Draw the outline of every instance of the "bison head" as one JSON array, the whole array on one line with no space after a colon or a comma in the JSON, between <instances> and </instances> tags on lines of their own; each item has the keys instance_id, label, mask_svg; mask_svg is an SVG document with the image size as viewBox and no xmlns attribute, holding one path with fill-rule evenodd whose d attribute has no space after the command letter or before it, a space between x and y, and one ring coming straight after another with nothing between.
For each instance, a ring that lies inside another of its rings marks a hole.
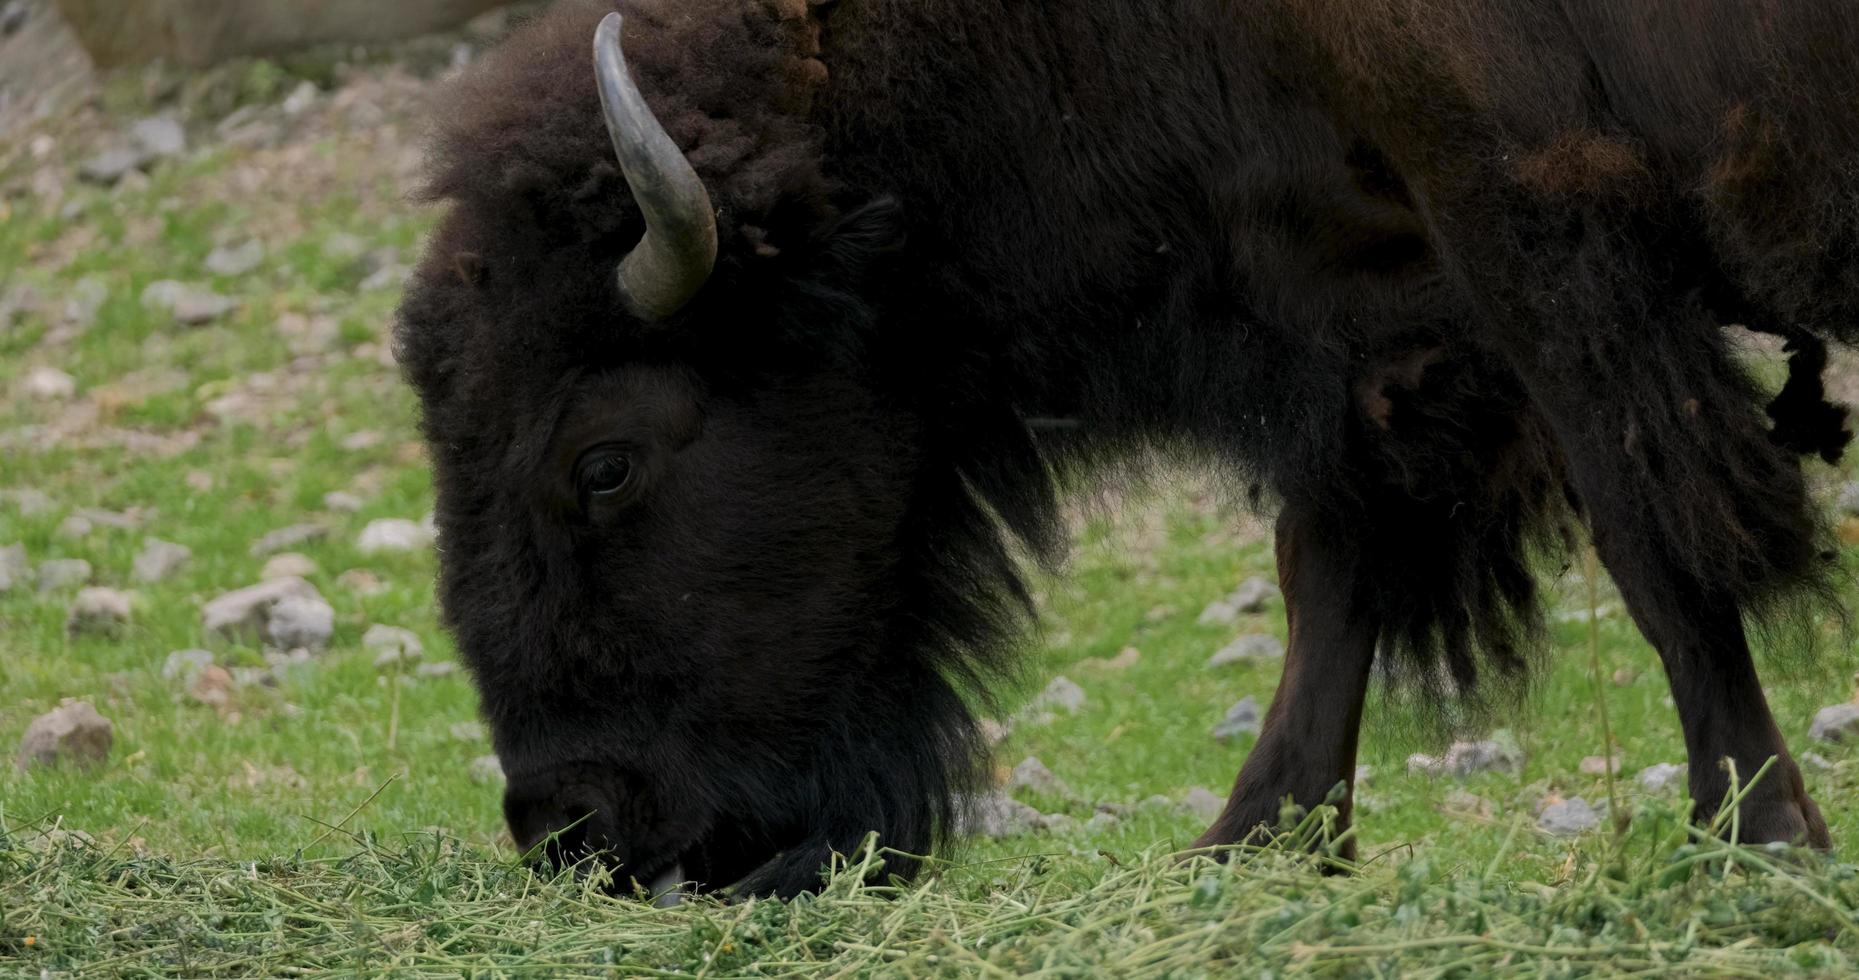
<instances>
[{"instance_id":1,"label":"bison head","mask_svg":"<svg viewBox=\"0 0 1859 980\"><path fill-rule=\"evenodd\" d=\"M473 675L508 782L504 808L516 845L567 861L600 854L623 886L672 879L782 894L814 886L820 865L877 830L882 845L920 854L951 818L951 800L977 770L977 739L956 678L975 675L1022 594L995 520L1002 506L961 472L962 417L941 418L914 376L933 362L920 337L887 330L885 259L903 240L900 207L874 192L843 203L818 174L817 133L772 101L767 80L717 78L731 48L716 41L703 76L682 75L658 24L627 19L628 69L616 14L601 23L595 60L586 53L597 4L568 4L480 69L440 128L432 190L453 203L401 308L398 351L421 402L436 484L443 614ZM740 64L768 66L766 39L738 23ZM666 93L649 109L634 76Z\"/></svg>"}]
</instances>

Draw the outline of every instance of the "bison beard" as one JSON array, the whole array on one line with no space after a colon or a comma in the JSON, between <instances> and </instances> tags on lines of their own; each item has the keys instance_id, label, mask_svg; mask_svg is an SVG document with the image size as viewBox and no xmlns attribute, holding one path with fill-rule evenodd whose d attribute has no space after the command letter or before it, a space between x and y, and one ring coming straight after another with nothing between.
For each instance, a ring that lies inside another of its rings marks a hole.
<instances>
[{"instance_id":1,"label":"bison beard","mask_svg":"<svg viewBox=\"0 0 1859 980\"><path fill-rule=\"evenodd\" d=\"M1832 0L1717 4L1708 18L1673 0L1328 4L842 0L568 0L475 70L440 116L430 194L452 204L400 313L401 360L422 401L438 491L442 600L511 780L505 803L514 837L565 860L600 851L626 881L681 877L743 893L793 894L817 886L820 866L877 830L899 874L955 825L956 801L986 778L974 714L1012 671L1011 641L1030 607L1014 552L1060 558L1059 484L1157 447L1219 466L1279 523L1277 555L1292 634L1282 683L1225 811L1199 843L1228 845L1269 835L1284 806L1348 799L1359 725L1370 677L1453 711L1511 703L1543 649L1535 576L1585 528L1673 684L1700 819L1722 803L1729 776L1778 763L1742 805L1744 839L1827 845L1826 829L1769 714L1744 637L1745 625L1784 625L1835 599L1837 573L1796 456L1838 457L1848 433L1819 385L1829 342L1859 342L1859 119L1844 95L1859 67L1859 12ZM617 5L630 75L714 202L718 254L702 288L614 275L647 229L603 127L588 40ZM1786 336L1790 377L1770 401L1728 348L1729 322ZM1071 420L1037 436L1029 418Z\"/></svg>"}]
</instances>

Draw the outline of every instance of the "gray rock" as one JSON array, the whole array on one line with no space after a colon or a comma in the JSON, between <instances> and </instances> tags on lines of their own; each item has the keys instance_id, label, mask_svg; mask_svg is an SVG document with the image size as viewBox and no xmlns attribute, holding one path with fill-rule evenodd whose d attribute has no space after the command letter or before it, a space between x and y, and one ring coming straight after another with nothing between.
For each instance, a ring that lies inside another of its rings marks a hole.
<instances>
[{"instance_id":1,"label":"gray rock","mask_svg":"<svg viewBox=\"0 0 1859 980\"><path fill-rule=\"evenodd\" d=\"M959 825L962 833L996 839L1027 833L1047 826L1047 819L1032 807L1020 802L1003 792L995 791L968 798L960 808Z\"/></svg>"},{"instance_id":2,"label":"gray rock","mask_svg":"<svg viewBox=\"0 0 1859 980\"><path fill-rule=\"evenodd\" d=\"M304 80L286 98L281 105L282 111L287 115L294 116L302 114L313 105L319 93L318 88L313 81Z\"/></svg>"},{"instance_id":3,"label":"gray rock","mask_svg":"<svg viewBox=\"0 0 1859 980\"><path fill-rule=\"evenodd\" d=\"M1184 794L1180 805L1182 809L1204 822L1210 822L1219 816L1226 804L1226 798L1204 787L1196 786L1191 788Z\"/></svg>"},{"instance_id":4,"label":"gray rock","mask_svg":"<svg viewBox=\"0 0 1859 980\"><path fill-rule=\"evenodd\" d=\"M1265 578L1253 577L1246 580L1226 599L1239 613L1252 614L1262 612L1268 603L1279 595L1279 589Z\"/></svg>"},{"instance_id":5,"label":"gray rock","mask_svg":"<svg viewBox=\"0 0 1859 980\"><path fill-rule=\"evenodd\" d=\"M264 261L265 253L262 243L255 239L249 239L235 246L221 246L214 249L204 261L205 270L216 276L234 278L246 275L256 269Z\"/></svg>"},{"instance_id":6,"label":"gray rock","mask_svg":"<svg viewBox=\"0 0 1859 980\"><path fill-rule=\"evenodd\" d=\"M1069 798L1074 795L1070 787L1049 770L1037 757L1029 756L1013 768L1007 787L1011 791L1023 789L1038 793Z\"/></svg>"},{"instance_id":7,"label":"gray rock","mask_svg":"<svg viewBox=\"0 0 1859 980\"><path fill-rule=\"evenodd\" d=\"M266 640L274 647L284 650L304 649L315 655L326 649L333 634L334 622L334 609L319 596L284 596L271 606L267 613L265 632Z\"/></svg>"},{"instance_id":8,"label":"gray rock","mask_svg":"<svg viewBox=\"0 0 1859 980\"><path fill-rule=\"evenodd\" d=\"M41 593L75 587L90 581L92 574L92 568L89 562L83 559L52 559L41 563L37 570L38 586Z\"/></svg>"},{"instance_id":9,"label":"gray rock","mask_svg":"<svg viewBox=\"0 0 1859 980\"><path fill-rule=\"evenodd\" d=\"M180 297L188 291L189 287L183 283L169 278L149 283L140 294L139 301L144 308L156 311L172 311Z\"/></svg>"},{"instance_id":10,"label":"gray rock","mask_svg":"<svg viewBox=\"0 0 1859 980\"><path fill-rule=\"evenodd\" d=\"M149 154L138 147L119 146L104 150L81 163L78 168L78 176L82 180L103 186L112 186L122 181L128 174L141 170L151 162Z\"/></svg>"},{"instance_id":11,"label":"gray rock","mask_svg":"<svg viewBox=\"0 0 1859 980\"><path fill-rule=\"evenodd\" d=\"M284 552L273 556L267 560L260 574L261 581L287 577L307 578L318 571L318 566L312 559L300 553L294 552Z\"/></svg>"},{"instance_id":12,"label":"gray rock","mask_svg":"<svg viewBox=\"0 0 1859 980\"><path fill-rule=\"evenodd\" d=\"M47 366L37 366L27 372L21 383L21 389L28 398L44 401L56 401L70 399L76 395L77 387L75 379L66 372Z\"/></svg>"},{"instance_id":13,"label":"gray rock","mask_svg":"<svg viewBox=\"0 0 1859 980\"><path fill-rule=\"evenodd\" d=\"M1577 766L1582 775L1603 776L1607 774L1610 769L1616 774L1620 773L1624 765L1624 756L1616 752L1612 757L1592 756L1584 757Z\"/></svg>"},{"instance_id":14,"label":"gray rock","mask_svg":"<svg viewBox=\"0 0 1859 980\"><path fill-rule=\"evenodd\" d=\"M1053 679L1039 695L1032 700L1028 707L1028 711L1057 711L1069 714L1074 714L1083 708L1087 700L1086 692L1076 683L1061 675Z\"/></svg>"},{"instance_id":15,"label":"gray rock","mask_svg":"<svg viewBox=\"0 0 1859 980\"><path fill-rule=\"evenodd\" d=\"M22 516L37 516L54 508L54 502L50 496L39 490L27 487L0 492L0 498L10 501L18 510Z\"/></svg>"},{"instance_id":16,"label":"gray rock","mask_svg":"<svg viewBox=\"0 0 1859 980\"><path fill-rule=\"evenodd\" d=\"M1207 662L1207 667L1216 668L1239 662L1275 660L1284 658L1285 652L1284 643L1271 634L1249 634L1238 637L1214 653Z\"/></svg>"},{"instance_id":17,"label":"gray rock","mask_svg":"<svg viewBox=\"0 0 1859 980\"><path fill-rule=\"evenodd\" d=\"M256 643L264 636L272 607L286 598L322 600L311 584L300 578L279 578L217 596L203 606L203 626L208 633L241 642Z\"/></svg>"},{"instance_id":18,"label":"gray rock","mask_svg":"<svg viewBox=\"0 0 1859 980\"><path fill-rule=\"evenodd\" d=\"M334 511L352 513L360 511L364 505L363 500L356 495L345 491L333 491L324 495L323 501L325 508Z\"/></svg>"},{"instance_id":19,"label":"gray rock","mask_svg":"<svg viewBox=\"0 0 1859 980\"><path fill-rule=\"evenodd\" d=\"M1456 788L1449 792L1442 802L1442 810L1490 818L1495 811L1494 804L1489 800L1460 788Z\"/></svg>"},{"instance_id":20,"label":"gray rock","mask_svg":"<svg viewBox=\"0 0 1859 980\"><path fill-rule=\"evenodd\" d=\"M1654 793L1663 793L1675 787L1684 788L1687 784L1687 767L1681 764L1659 763L1643 768L1635 778L1638 785L1644 790Z\"/></svg>"},{"instance_id":21,"label":"gray rock","mask_svg":"<svg viewBox=\"0 0 1859 980\"><path fill-rule=\"evenodd\" d=\"M346 232L334 232L325 238L321 247L321 252L325 258L338 262L350 262L359 260L367 253L368 247L366 242L357 236Z\"/></svg>"},{"instance_id":22,"label":"gray rock","mask_svg":"<svg viewBox=\"0 0 1859 980\"><path fill-rule=\"evenodd\" d=\"M1560 836L1572 836L1595 828L1601 822L1602 812L1578 796L1561 800L1546 807L1538 817L1537 826L1548 833Z\"/></svg>"},{"instance_id":23,"label":"gray rock","mask_svg":"<svg viewBox=\"0 0 1859 980\"><path fill-rule=\"evenodd\" d=\"M180 123L171 117L157 116L142 119L132 125L128 135L133 143L150 158L166 158L180 155L186 151L186 134Z\"/></svg>"},{"instance_id":24,"label":"gray rock","mask_svg":"<svg viewBox=\"0 0 1859 980\"><path fill-rule=\"evenodd\" d=\"M112 635L127 624L133 613L133 597L128 593L108 588L88 587L80 590L68 610L66 629L71 635L94 634Z\"/></svg>"},{"instance_id":25,"label":"gray rock","mask_svg":"<svg viewBox=\"0 0 1859 980\"><path fill-rule=\"evenodd\" d=\"M60 538L79 539L89 536L95 530L95 525L87 518L81 515L75 514L66 517L59 525L55 532Z\"/></svg>"},{"instance_id":26,"label":"gray rock","mask_svg":"<svg viewBox=\"0 0 1859 980\"><path fill-rule=\"evenodd\" d=\"M456 672L457 664L452 661L421 662L415 669L414 676L421 679L436 679L450 676Z\"/></svg>"},{"instance_id":27,"label":"gray rock","mask_svg":"<svg viewBox=\"0 0 1859 980\"><path fill-rule=\"evenodd\" d=\"M314 523L306 523L288 526L269 532L252 544L250 554L254 557L263 557L322 539L330 533L330 528L326 525Z\"/></svg>"},{"instance_id":28,"label":"gray rock","mask_svg":"<svg viewBox=\"0 0 1859 980\"><path fill-rule=\"evenodd\" d=\"M175 297L172 309L174 320L182 326L200 326L216 321L239 307L238 301L210 291L190 289Z\"/></svg>"},{"instance_id":29,"label":"gray rock","mask_svg":"<svg viewBox=\"0 0 1859 980\"><path fill-rule=\"evenodd\" d=\"M479 784L501 784L506 780L498 756L493 754L478 757L469 762L468 773L472 781Z\"/></svg>"},{"instance_id":30,"label":"gray rock","mask_svg":"<svg viewBox=\"0 0 1859 980\"><path fill-rule=\"evenodd\" d=\"M364 634L362 642L364 649L375 652L374 665L377 669L386 669L398 666L406 668L423 657L423 644L417 635L404 628L379 624L369 626Z\"/></svg>"},{"instance_id":31,"label":"gray rock","mask_svg":"<svg viewBox=\"0 0 1859 980\"><path fill-rule=\"evenodd\" d=\"M172 651L168 654L161 671L161 676L165 681L178 682L185 686L190 687L197 681L203 671L214 664L214 655L209 651L194 649Z\"/></svg>"},{"instance_id":32,"label":"gray rock","mask_svg":"<svg viewBox=\"0 0 1859 980\"><path fill-rule=\"evenodd\" d=\"M434 539L431 531L415 521L398 518L375 519L365 526L358 539L357 546L364 554L410 552L430 547Z\"/></svg>"},{"instance_id":33,"label":"gray rock","mask_svg":"<svg viewBox=\"0 0 1859 980\"><path fill-rule=\"evenodd\" d=\"M23 737L17 762L19 769L66 764L95 768L107 759L113 743L113 725L87 702L65 699L57 709L33 719Z\"/></svg>"},{"instance_id":34,"label":"gray rock","mask_svg":"<svg viewBox=\"0 0 1859 980\"><path fill-rule=\"evenodd\" d=\"M472 721L453 723L448 730L449 735L455 740L469 742L480 742L486 740L487 736L486 730L480 722Z\"/></svg>"},{"instance_id":35,"label":"gray rock","mask_svg":"<svg viewBox=\"0 0 1859 980\"><path fill-rule=\"evenodd\" d=\"M1859 517L1859 481L1854 481L1845 484L1840 491L1835 504L1841 515Z\"/></svg>"},{"instance_id":36,"label":"gray rock","mask_svg":"<svg viewBox=\"0 0 1859 980\"><path fill-rule=\"evenodd\" d=\"M1197 623L1203 625L1221 625L1230 624L1236 621L1240 613L1239 609L1227 599L1223 598L1209 603L1197 617Z\"/></svg>"},{"instance_id":37,"label":"gray rock","mask_svg":"<svg viewBox=\"0 0 1859 980\"><path fill-rule=\"evenodd\" d=\"M991 748L998 746L1010 736L1012 731L1012 722L1004 722L989 718L984 718L979 721L978 726L987 744Z\"/></svg>"},{"instance_id":38,"label":"gray rock","mask_svg":"<svg viewBox=\"0 0 1859 980\"><path fill-rule=\"evenodd\" d=\"M1803 753L1799 758L1799 764L1804 768L1815 771L1826 772L1832 771L1835 767L1834 763L1818 753L1809 751Z\"/></svg>"},{"instance_id":39,"label":"gray rock","mask_svg":"<svg viewBox=\"0 0 1859 980\"><path fill-rule=\"evenodd\" d=\"M1117 815L1107 812L1097 812L1084 822L1083 828L1086 832L1095 833L1107 831L1116 827L1122 822Z\"/></svg>"},{"instance_id":40,"label":"gray rock","mask_svg":"<svg viewBox=\"0 0 1859 980\"><path fill-rule=\"evenodd\" d=\"M151 538L146 541L142 550L133 561L132 575L137 581L148 583L163 581L179 571L191 558L191 550L185 546Z\"/></svg>"},{"instance_id":41,"label":"gray rock","mask_svg":"<svg viewBox=\"0 0 1859 980\"><path fill-rule=\"evenodd\" d=\"M0 548L0 594L6 593L25 584L32 572L24 544L14 544Z\"/></svg>"},{"instance_id":42,"label":"gray rock","mask_svg":"<svg viewBox=\"0 0 1859 980\"><path fill-rule=\"evenodd\" d=\"M1507 733L1500 733L1490 739L1478 741L1462 741L1453 743L1444 756L1438 757L1417 753L1410 756L1407 762L1408 772L1416 774L1465 776L1488 771L1519 772L1522 765L1521 751Z\"/></svg>"},{"instance_id":43,"label":"gray rock","mask_svg":"<svg viewBox=\"0 0 1859 980\"><path fill-rule=\"evenodd\" d=\"M1859 734L1859 704L1844 703L1825 707L1816 712L1811 725L1809 735L1812 740L1837 743L1847 741Z\"/></svg>"},{"instance_id":44,"label":"gray rock","mask_svg":"<svg viewBox=\"0 0 1859 980\"><path fill-rule=\"evenodd\" d=\"M1229 708L1220 722L1213 726L1211 734L1218 741L1224 743L1243 735L1256 735L1260 732L1261 718L1260 705L1254 697L1249 695L1237 702Z\"/></svg>"}]
</instances>

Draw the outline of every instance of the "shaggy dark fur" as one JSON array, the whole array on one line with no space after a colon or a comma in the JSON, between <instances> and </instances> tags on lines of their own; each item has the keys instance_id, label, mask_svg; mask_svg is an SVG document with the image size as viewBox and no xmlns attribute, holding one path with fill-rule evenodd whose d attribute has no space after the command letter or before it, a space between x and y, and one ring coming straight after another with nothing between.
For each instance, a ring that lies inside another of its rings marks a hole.
<instances>
[{"instance_id":1,"label":"shaggy dark fur","mask_svg":"<svg viewBox=\"0 0 1859 980\"><path fill-rule=\"evenodd\" d=\"M644 326L623 314L611 272L643 230L600 126L588 45L609 0L568 0L474 72L440 116L431 193L452 204L401 313L402 360L422 399L438 484L443 600L511 779L505 809L523 847L560 830L559 857L602 849L641 882L676 863L707 885L792 895L871 829L903 853L927 850L983 771L970 706L1002 672L1025 599L1013 542L1055 559L1061 543L1055 475L1148 445L1210 457L1280 510L1279 557L1293 632L1285 680L1227 810L1202 843L1235 843L1349 781L1368 673L1461 701L1513 689L1541 645L1533 568L1583 521L1673 680L1702 815L1722 800L1726 755L1746 774L1776 755L1781 769L1745 804L1745 837L1825 843L1825 830L1765 706L1740 628L1803 595L1829 595L1831 569L1794 454L1836 457L1848 435L1818 385L1827 342L1859 342L1858 7L1825 0L1216 2L916 0L624 0L627 51L642 88L713 193L723 248L712 282L673 322ZM1732 321L1789 337L1790 380L1770 404L1729 354L1719 326ZM576 481L591 454L631 465L623 492L593 500ZM1075 419L1056 439L1035 437L1030 418Z\"/></svg>"}]
</instances>

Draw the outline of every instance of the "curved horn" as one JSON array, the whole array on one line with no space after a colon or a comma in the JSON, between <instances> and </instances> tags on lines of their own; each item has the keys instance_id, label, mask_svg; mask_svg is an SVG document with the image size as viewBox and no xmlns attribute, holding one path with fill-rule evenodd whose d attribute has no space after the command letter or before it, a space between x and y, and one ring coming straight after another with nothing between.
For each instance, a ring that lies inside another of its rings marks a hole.
<instances>
[{"instance_id":1,"label":"curved horn","mask_svg":"<svg viewBox=\"0 0 1859 980\"><path fill-rule=\"evenodd\" d=\"M677 312L695 295L711 275L717 252L716 221L710 198L698 175L650 110L632 78L621 48L622 16L617 12L608 14L599 25L594 42L595 64L604 117L622 172L646 221L646 231L634 249L618 264L618 284L630 312L647 321L661 320Z\"/></svg>"}]
</instances>

